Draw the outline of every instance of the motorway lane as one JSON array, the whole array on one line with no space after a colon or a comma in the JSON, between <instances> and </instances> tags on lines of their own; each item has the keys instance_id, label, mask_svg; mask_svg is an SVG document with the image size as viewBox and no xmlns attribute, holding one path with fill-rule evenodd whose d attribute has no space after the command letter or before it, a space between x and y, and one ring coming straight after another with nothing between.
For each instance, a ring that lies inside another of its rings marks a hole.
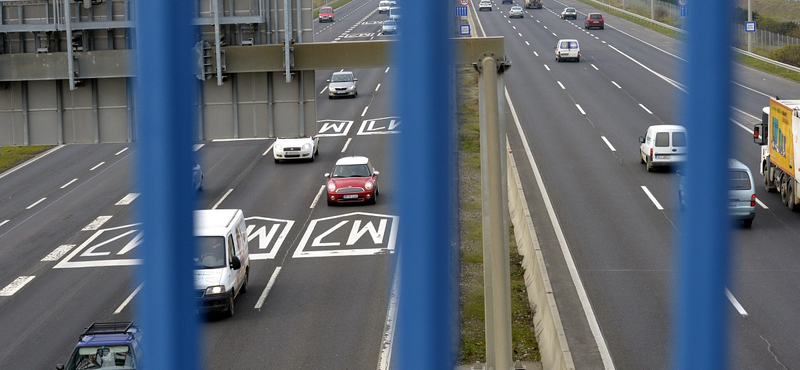
<instances>
[{"instance_id":1,"label":"motorway lane","mask_svg":"<svg viewBox=\"0 0 800 370\"><path fill-rule=\"evenodd\" d=\"M588 132L601 127L618 134L608 136L618 152L619 164L603 166L602 161L594 156L612 155L610 150L587 140L570 126L577 122L569 111L559 112L558 105L545 95L535 93L540 82L551 85L550 94L556 94L560 86L545 78L538 78L540 56L552 53L546 49L530 58L530 50L542 48L536 40L552 41L552 31L564 38L563 27L541 20L539 33L527 34L525 26L535 25L532 18L508 20L483 11L479 16L490 34L506 35L508 53L515 64L509 74L518 69L530 74L535 84L517 76L506 79L509 91L519 106L529 107L518 112L522 121L529 126L526 130L551 195L573 252L617 364L618 368L657 368L666 366L671 268L671 236L678 217L674 204L675 182L671 173L646 174L638 163L636 139L650 122L627 117L642 115L643 109L630 100L642 99L656 120L671 121L674 104L670 98L679 90L625 58L612 61L597 57L595 65L605 78L585 74L591 67L574 68L579 63L562 63L551 68L556 71L569 65L580 88L569 90L575 83L562 81L573 100L586 107L588 120L604 123L594 127L584 126ZM736 364L744 369L776 362L754 331L769 332L780 339L790 337L782 325L765 323L743 334L737 333ZM747 163L758 155L749 135L737 126L733 133L736 146L734 155ZM581 39L583 30L577 30L582 46L582 64L594 53L608 53L594 47L599 41ZM666 209L660 215L637 187L646 183ZM611 81L617 82L629 97L620 100L607 85ZM658 65L648 52L645 65L655 70L673 70L670 66ZM773 317L775 311L784 311L782 317L792 317L788 311L778 309L758 315L763 318ZM797 244L796 235L787 228L781 231L789 236L788 245ZM735 239L752 235L751 230L736 229ZM735 296L746 300L751 294L732 288ZM777 256L788 257L796 267L796 256L777 251ZM759 94L740 86L735 93ZM738 98L756 106L765 104L746 98ZM764 299L764 291L755 293L755 300ZM786 301L778 295L765 302ZM795 271L788 269L780 272L796 277ZM595 35L610 34L607 26L606 32L591 30ZM569 142L554 141L553 137L569 138ZM790 223L798 222L786 211ZM615 201L629 208L621 211ZM540 14L540 10L529 10L529 14ZM731 305L730 315L738 314ZM514 56L521 48L523 56ZM766 243L764 238L755 245ZM556 18L556 22L569 23Z\"/></svg>"}]
</instances>

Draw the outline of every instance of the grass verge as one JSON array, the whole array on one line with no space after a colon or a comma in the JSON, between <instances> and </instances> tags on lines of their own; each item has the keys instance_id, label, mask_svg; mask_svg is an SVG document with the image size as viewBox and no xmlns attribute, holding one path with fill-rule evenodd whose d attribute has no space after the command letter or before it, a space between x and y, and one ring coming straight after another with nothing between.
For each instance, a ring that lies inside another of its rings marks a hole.
<instances>
[{"instance_id":1,"label":"grass verge","mask_svg":"<svg viewBox=\"0 0 800 370\"><path fill-rule=\"evenodd\" d=\"M0 150L0 173L5 171L20 163L21 163L48 149L52 148L52 146L46 145L41 145L37 146L12 146L2 147Z\"/></svg>"},{"instance_id":2,"label":"grass verge","mask_svg":"<svg viewBox=\"0 0 800 370\"><path fill-rule=\"evenodd\" d=\"M480 162L480 133L478 91L478 74L470 68L465 68L459 74L459 84L458 115L460 146L459 157L459 176L461 260L460 298L461 310L461 333L460 364L486 363L484 304L481 183ZM521 265L522 257L517 252L517 248L512 228L509 242L511 290L512 338L512 359L524 361L541 361L533 323L533 313L528 302L524 278L524 270Z\"/></svg>"},{"instance_id":3,"label":"grass verge","mask_svg":"<svg viewBox=\"0 0 800 370\"><path fill-rule=\"evenodd\" d=\"M683 38L683 35L675 31L632 16L622 12L617 8L608 5L596 3L590 0L578 0L584 3L599 9L603 9L608 13L625 19L673 38L679 39ZM795 72L772 64L763 62L747 56L735 53L736 61L740 63L762 71L768 73L786 78L800 83L800 73ZM642 11L641 9L630 7L628 11L647 17L650 16L649 12ZM663 23L674 23L673 19L667 20L657 20ZM610 0L612 4L614 0Z\"/></svg>"}]
</instances>

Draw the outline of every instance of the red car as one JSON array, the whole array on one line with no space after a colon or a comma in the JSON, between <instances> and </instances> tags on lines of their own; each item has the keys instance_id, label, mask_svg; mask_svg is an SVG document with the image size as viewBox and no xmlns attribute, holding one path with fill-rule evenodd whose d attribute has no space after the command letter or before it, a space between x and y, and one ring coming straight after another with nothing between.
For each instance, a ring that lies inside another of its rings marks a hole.
<instances>
[{"instance_id":1,"label":"red car","mask_svg":"<svg viewBox=\"0 0 800 370\"><path fill-rule=\"evenodd\" d=\"M359 156L341 158L337 161L331 173L326 173L327 183L327 201L328 205L332 205L342 203L368 203L375 204L377 196L379 195L378 182L378 178L379 172L374 169L367 157Z\"/></svg>"},{"instance_id":2,"label":"red car","mask_svg":"<svg viewBox=\"0 0 800 370\"><path fill-rule=\"evenodd\" d=\"M334 22L333 9L333 8L329 6L324 6L326 7L321 7L319 11L319 21L320 23L325 22Z\"/></svg>"},{"instance_id":3,"label":"red car","mask_svg":"<svg viewBox=\"0 0 800 370\"><path fill-rule=\"evenodd\" d=\"M589 29L593 27L596 27L600 29L604 29L604 16L600 13L588 13L585 22L585 29Z\"/></svg>"}]
</instances>

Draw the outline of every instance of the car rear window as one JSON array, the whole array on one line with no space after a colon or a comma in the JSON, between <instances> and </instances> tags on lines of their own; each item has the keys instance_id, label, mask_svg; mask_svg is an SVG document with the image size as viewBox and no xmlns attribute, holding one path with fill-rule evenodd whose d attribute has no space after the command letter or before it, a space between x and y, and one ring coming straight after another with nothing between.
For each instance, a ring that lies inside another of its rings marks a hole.
<instances>
[{"instance_id":1,"label":"car rear window","mask_svg":"<svg viewBox=\"0 0 800 370\"><path fill-rule=\"evenodd\" d=\"M732 170L730 175L731 184L730 182L731 190L747 190L751 189L751 185L749 176L746 171L736 170Z\"/></svg>"},{"instance_id":2,"label":"car rear window","mask_svg":"<svg viewBox=\"0 0 800 370\"><path fill-rule=\"evenodd\" d=\"M668 147L669 145L669 133L667 132L657 132L655 138L655 146L658 147Z\"/></svg>"},{"instance_id":3,"label":"car rear window","mask_svg":"<svg viewBox=\"0 0 800 370\"><path fill-rule=\"evenodd\" d=\"M333 11L331 7L324 7L320 9L321 14L322 13L332 13L332 11Z\"/></svg>"},{"instance_id":4,"label":"car rear window","mask_svg":"<svg viewBox=\"0 0 800 370\"><path fill-rule=\"evenodd\" d=\"M566 42L568 41L562 41L560 44L560 49L578 49L578 44L576 41L572 41Z\"/></svg>"},{"instance_id":5,"label":"car rear window","mask_svg":"<svg viewBox=\"0 0 800 370\"><path fill-rule=\"evenodd\" d=\"M685 132L673 132L672 135L672 142L673 146L678 147L684 147L687 145L686 142L686 136Z\"/></svg>"},{"instance_id":6,"label":"car rear window","mask_svg":"<svg viewBox=\"0 0 800 370\"><path fill-rule=\"evenodd\" d=\"M591 14L590 17L592 19L602 19L602 15L600 14Z\"/></svg>"}]
</instances>

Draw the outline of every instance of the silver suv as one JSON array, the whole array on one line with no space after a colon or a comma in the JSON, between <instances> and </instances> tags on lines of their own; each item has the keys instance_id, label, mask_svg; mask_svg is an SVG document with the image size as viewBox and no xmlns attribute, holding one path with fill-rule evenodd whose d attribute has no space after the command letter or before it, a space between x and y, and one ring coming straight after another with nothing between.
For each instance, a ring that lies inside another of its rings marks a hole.
<instances>
[{"instance_id":1,"label":"silver suv","mask_svg":"<svg viewBox=\"0 0 800 370\"><path fill-rule=\"evenodd\" d=\"M353 72L349 71L344 71L342 72L334 72L331 78L327 80L328 84L328 97L331 98L343 96L348 96L357 97L357 78L355 78Z\"/></svg>"}]
</instances>

